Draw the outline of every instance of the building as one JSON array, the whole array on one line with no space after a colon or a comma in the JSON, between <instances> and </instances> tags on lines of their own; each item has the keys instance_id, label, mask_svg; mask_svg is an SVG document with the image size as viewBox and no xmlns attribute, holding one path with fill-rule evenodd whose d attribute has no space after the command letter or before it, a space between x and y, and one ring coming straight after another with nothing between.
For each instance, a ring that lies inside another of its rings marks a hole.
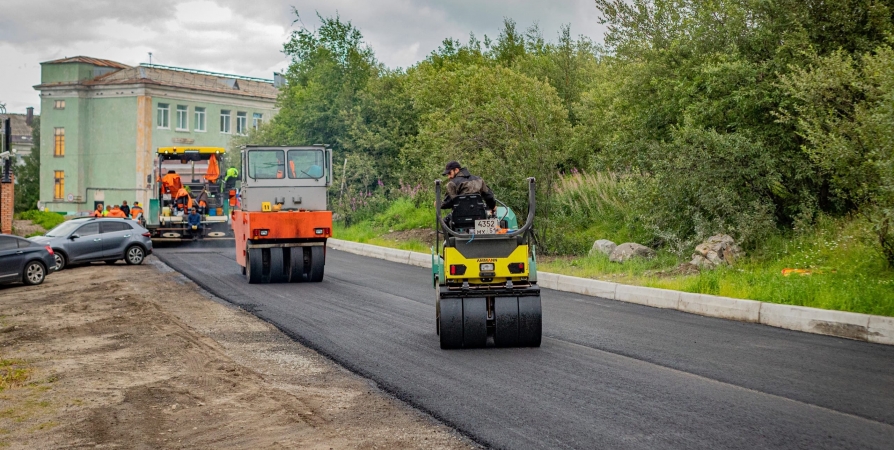
<instances>
[{"instance_id":1,"label":"building","mask_svg":"<svg viewBox=\"0 0 894 450\"><path fill-rule=\"evenodd\" d=\"M35 86L41 96L41 206L56 212L72 213L92 211L96 203L120 204L122 200L147 202L151 196L157 147L186 146L212 146L227 147L232 137L246 132L274 115L278 90L270 80L156 65L143 64L133 67L112 61L80 56L41 63L41 84Z\"/></svg>"},{"instance_id":2,"label":"building","mask_svg":"<svg viewBox=\"0 0 894 450\"><path fill-rule=\"evenodd\" d=\"M10 118L12 150L14 150L19 164L24 164L24 158L29 156L33 147L32 136L32 125L34 117L33 108L29 107L26 114L0 114L0 125L2 125L7 118Z\"/></svg>"}]
</instances>

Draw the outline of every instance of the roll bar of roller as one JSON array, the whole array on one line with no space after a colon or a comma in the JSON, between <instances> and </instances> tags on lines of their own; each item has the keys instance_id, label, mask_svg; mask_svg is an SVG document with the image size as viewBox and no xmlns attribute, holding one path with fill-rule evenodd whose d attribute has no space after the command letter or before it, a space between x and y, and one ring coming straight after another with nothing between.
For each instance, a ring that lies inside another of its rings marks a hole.
<instances>
[{"instance_id":1,"label":"roll bar of roller","mask_svg":"<svg viewBox=\"0 0 894 450\"><path fill-rule=\"evenodd\" d=\"M529 208L526 220L524 226L514 232L498 235L502 237L510 237L522 235L529 231L533 225L535 212L535 178L530 176L527 180L529 193L528 198ZM474 235L470 234L457 233L446 224L441 216L441 207L442 203L441 194L441 180L435 180L436 212L436 222L447 235L459 238L471 239Z\"/></svg>"}]
</instances>

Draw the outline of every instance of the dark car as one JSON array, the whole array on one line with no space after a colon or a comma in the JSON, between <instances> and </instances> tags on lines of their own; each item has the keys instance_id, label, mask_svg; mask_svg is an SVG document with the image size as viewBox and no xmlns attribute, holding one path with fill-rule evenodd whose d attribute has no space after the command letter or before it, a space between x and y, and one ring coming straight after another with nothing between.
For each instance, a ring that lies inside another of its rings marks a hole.
<instances>
[{"instance_id":1,"label":"dark car","mask_svg":"<svg viewBox=\"0 0 894 450\"><path fill-rule=\"evenodd\" d=\"M0 235L0 283L16 282L20 281L27 285L40 285L54 269L55 265L54 253L51 247L11 235Z\"/></svg>"},{"instance_id":2,"label":"dark car","mask_svg":"<svg viewBox=\"0 0 894 450\"><path fill-rule=\"evenodd\" d=\"M97 261L105 261L111 263L122 259L128 264L134 265L142 263L146 256L152 254L152 244L149 231L133 220L121 218L81 218L64 222L41 236L31 238L32 241L49 246L54 250L56 270L61 270L70 263L85 263Z\"/></svg>"}]
</instances>

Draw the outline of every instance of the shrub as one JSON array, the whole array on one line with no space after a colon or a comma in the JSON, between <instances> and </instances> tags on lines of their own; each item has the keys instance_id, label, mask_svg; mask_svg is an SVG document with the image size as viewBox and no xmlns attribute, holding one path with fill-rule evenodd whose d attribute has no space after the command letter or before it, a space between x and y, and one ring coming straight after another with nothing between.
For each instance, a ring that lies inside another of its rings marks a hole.
<instances>
[{"instance_id":1,"label":"shrub","mask_svg":"<svg viewBox=\"0 0 894 450\"><path fill-rule=\"evenodd\" d=\"M30 210L18 214L19 220L29 220L47 230L49 230L55 227L65 221L65 217L62 215L57 213L34 210Z\"/></svg>"}]
</instances>

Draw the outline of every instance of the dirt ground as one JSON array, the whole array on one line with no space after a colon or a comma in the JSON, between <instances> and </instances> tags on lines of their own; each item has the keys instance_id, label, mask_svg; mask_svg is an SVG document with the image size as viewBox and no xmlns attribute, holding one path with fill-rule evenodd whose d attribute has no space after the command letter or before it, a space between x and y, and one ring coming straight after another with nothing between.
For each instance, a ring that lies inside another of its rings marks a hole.
<instances>
[{"instance_id":1,"label":"dirt ground","mask_svg":"<svg viewBox=\"0 0 894 450\"><path fill-rule=\"evenodd\" d=\"M100 265L74 267L48 277L43 286L31 287L16 285L0 287L0 375L7 384L0 383L0 447L37 449L54 448L313 448L403 449L408 448L469 448L474 446L444 426L378 390L374 385L298 344L268 324L243 311L215 299L150 256L144 266Z\"/></svg>"}]
</instances>

